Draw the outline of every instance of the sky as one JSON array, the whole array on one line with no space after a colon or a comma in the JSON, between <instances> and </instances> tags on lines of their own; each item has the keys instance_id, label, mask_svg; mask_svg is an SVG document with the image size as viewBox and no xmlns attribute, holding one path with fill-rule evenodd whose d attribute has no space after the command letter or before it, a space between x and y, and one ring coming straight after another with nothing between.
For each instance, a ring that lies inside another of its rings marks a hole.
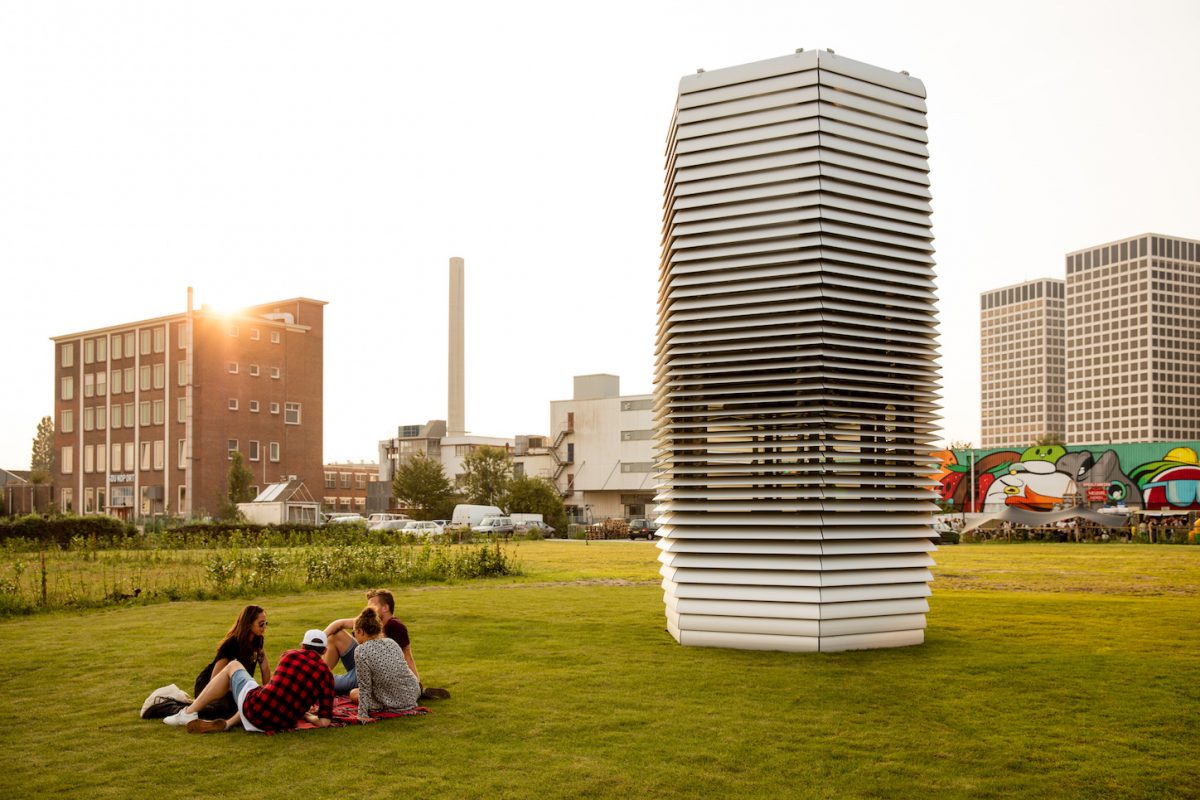
<instances>
[{"instance_id":1,"label":"sky","mask_svg":"<svg viewBox=\"0 0 1200 800\"><path fill-rule=\"evenodd\" d=\"M53 336L184 311L189 285L197 302L227 309L301 295L326 301L324 459L375 461L378 442L403 426L446 417L447 260L466 260L466 423L472 433L494 436L549 432L549 401L570 398L574 374L617 373L623 394L652 392L665 139L680 76L817 48L915 76L926 84L941 330L944 440L979 441L978 295L987 289L1044 276L1062 277L1065 252L1148 231L1200 239L1200 2L1123 2L707 2L306 2L0 0L0 322L6 366L0 401L0 467L27 469L37 422L53 412Z\"/></svg>"}]
</instances>

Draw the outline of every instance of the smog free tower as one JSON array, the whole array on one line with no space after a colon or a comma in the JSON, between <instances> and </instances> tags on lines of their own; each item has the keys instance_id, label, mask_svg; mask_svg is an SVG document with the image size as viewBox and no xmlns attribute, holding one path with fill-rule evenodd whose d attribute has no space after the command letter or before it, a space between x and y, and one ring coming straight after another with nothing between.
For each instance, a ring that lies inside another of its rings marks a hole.
<instances>
[{"instance_id":1,"label":"smog free tower","mask_svg":"<svg viewBox=\"0 0 1200 800\"><path fill-rule=\"evenodd\" d=\"M922 643L928 602L935 502L928 475L937 407L936 322L924 88L919 80L822 51L797 54L683 77L668 137L655 382L661 564L668 630L683 645L824 652Z\"/></svg>"}]
</instances>

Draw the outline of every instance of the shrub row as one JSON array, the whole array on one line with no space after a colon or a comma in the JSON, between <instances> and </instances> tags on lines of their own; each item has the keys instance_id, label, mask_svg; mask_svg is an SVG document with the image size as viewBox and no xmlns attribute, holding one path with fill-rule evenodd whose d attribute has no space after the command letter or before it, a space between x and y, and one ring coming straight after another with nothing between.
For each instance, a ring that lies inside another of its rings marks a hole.
<instances>
[{"instance_id":1,"label":"shrub row","mask_svg":"<svg viewBox=\"0 0 1200 800\"><path fill-rule=\"evenodd\" d=\"M353 524L317 526L302 524L275 525L217 522L190 522L171 524L155 521L140 528L105 515L43 517L34 515L11 520L0 520L0 544L10 551L35 550L45 547L54 547L65 550L225 549L286 547L388 545L420 544L423 540L397 531L370 531ZM445 535L444 540L462 544L492 541L492 536L459 529ZM531 531L516 538L541 539L540 531Z\"/></svg>"},{"instance_id":2,"label":"shrub row","mask_svg":"<svg viewBox=\"0 0 1200 800\"><path fill-rule=\"evenodd\" d=\"M138 532L135 527L116 518L104 515L42 517L38 515L30 515L0 521L0 542L15 540L65 547L75 538L90 539L108 542L136 536Z\"/></svg>"}]
</instances>

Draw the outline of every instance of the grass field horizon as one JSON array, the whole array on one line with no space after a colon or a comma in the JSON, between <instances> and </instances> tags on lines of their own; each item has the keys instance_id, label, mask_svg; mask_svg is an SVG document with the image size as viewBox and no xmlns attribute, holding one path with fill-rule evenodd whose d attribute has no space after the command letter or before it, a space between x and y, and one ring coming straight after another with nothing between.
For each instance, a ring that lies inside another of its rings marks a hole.
<instances>
[{"instance_id":1,"label":"grass field horizon","mask_svg":"<svg viewBox=\"0 0 1200 800\"><path fill-rule=\"evenodd\" d=\"M396 587L397 614L411 627L415 659L427 684L449 687L454 699L430 703L433 714L358 728L265 737L238 732L200 738L136 716L142 700L154 687L173 682L187 689L244 600L192 601L72 613L53 612L0 621L0 744L7 756L0 796L172 797L249 792L260 796L405 793L420 797L728 797L1195 797L1200 780L1197 720L1200 716L1200 548L1124 545L970 545L941 549L924 646L833 654L793 654L682 648L665 632L654 548L644 543L529 542L516 549L524 576L423 587ZM362 593L342 589L262 598L272 621L268 644L275 658L310 628L356 611Z\"/></svg>"}]
</instances>

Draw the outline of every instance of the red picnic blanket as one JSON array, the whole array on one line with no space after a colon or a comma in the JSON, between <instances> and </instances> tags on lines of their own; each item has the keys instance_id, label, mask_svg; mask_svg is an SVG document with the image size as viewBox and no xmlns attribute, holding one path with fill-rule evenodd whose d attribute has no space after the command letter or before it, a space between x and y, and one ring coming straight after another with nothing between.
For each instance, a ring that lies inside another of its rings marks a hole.
<instances>
[{"instance_id":1,"label":"red picnic blanket","mask_svg":"<svg viewBox=\"0 0 1200 800\"><path fill-rule=\"evenodd\" d=\"M345 695L338 695L335 699L333 709L333 721L331 727L336 728L362 724L357 718L358 704ZM398 713L380 712L371 714L372 719L381 720L401 717L425 715L430 713L429 709L422 706L418 706L412 709ZM318 726L313 725L302 719L295 727L278 731L267 731L267 735L291 731L317 729Z\"/></svg>"}]
</instances>

